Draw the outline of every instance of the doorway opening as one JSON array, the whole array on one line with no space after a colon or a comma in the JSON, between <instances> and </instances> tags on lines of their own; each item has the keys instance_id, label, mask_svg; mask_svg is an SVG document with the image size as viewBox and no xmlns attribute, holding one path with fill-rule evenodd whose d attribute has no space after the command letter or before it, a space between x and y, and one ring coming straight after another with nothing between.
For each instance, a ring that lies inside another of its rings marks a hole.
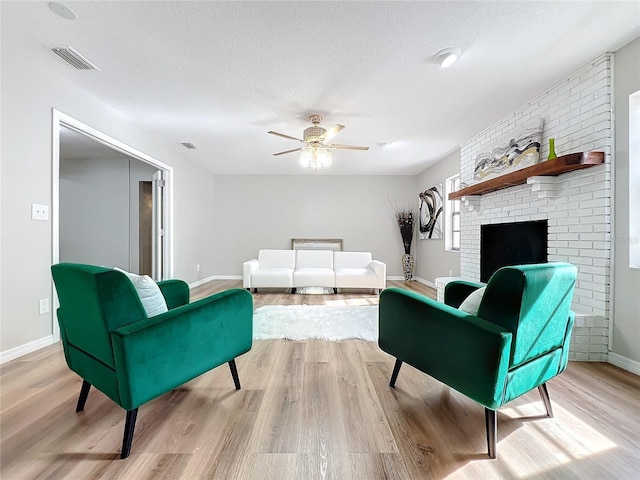
<instances>
[{"instance_id":1,"label":"doorway opening","mask_svg":"<svg viewBox=\"0 0 640 480\"><path fill-rule=\"evenodd\" d=\"M173 168L53 108L52 169L52 197L51 201L52 239L52 263L70 261L120 267L128 270L150 275L155 280L169 279L173 277L172 182ZM91 155L75 155L83 161L69 161L61 159L61 135L72 135L89 150L93 149L101 151L92 160L86 161ZM120 171L126 170L126 199L110 194L113 184L109 177L117 174L120 163ZM101 222L110 217L116 226L127 232L118 234L120 246L114 244L109 237L112 233ZM80 188L85 188L84 198L93 202L93 208L83 205L77 205L67 197ZM75 244L65 232L67 225L77 223L77 230L86 237ZM70 168L75 168L74 175L80 174L91 180L79 187L74 177L64 177ZM54 341L60 339L55 313L52 317ZM82 250L93 243L104 246L95 248L93 254ZM53 312L57 309L57 295L52 290ZM142 188L148 193L148 197L142 197ZM110 250L111 256L105 255L105 250ZM149 182L148 186L143 187L141 182ZM95 262L82 260L96 258ZM107 188L95 188L97 184ZM100 161L101 156L110 157Z\"/></svg>"}]
</instances>

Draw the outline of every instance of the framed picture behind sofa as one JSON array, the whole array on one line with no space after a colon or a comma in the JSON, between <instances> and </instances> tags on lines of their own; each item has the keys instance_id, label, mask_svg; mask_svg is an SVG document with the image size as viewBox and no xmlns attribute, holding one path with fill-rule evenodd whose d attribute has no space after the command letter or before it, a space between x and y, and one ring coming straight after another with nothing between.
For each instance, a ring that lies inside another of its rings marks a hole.
<instances>
[{"instance_id":1,"label":"framed picture behind sofa","mask_svg":"<svg viewBox=\"0 0 640 480\"><path fill-rule=\"evenodd\" d=\"M291 250L322 250L343 251L343 239L291 239Z\"/></svg>"}]
</instances>

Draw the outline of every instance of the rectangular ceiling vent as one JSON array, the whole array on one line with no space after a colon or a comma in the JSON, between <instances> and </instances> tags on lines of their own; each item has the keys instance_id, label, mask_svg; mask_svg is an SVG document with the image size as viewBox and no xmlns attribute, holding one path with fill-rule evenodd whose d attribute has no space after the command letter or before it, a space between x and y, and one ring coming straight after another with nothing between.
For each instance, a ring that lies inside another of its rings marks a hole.
<instances>
[{"instance_id":1,"label":"rectangular ceiling vent","mask_svg":"<svg viewBox=\"0 0 640 480\"><path fill-rule=\"evenodd\" d=\"M180 142L185 148L194 150L200 148L194 144L190 142Z\"/></svg>"},{"instance_id":2,"label":"rectangular ceiling vent","mask_svg":"<svg viewBox=\"0 0 640 480\"><path fill-rule=\"evenodd\" d=\"M70 46L61 46L57 47L52 47L51 51L57 55L73 67L79 70L100 70L95 65L85 58Z\"/></svg>"}]
</instances>

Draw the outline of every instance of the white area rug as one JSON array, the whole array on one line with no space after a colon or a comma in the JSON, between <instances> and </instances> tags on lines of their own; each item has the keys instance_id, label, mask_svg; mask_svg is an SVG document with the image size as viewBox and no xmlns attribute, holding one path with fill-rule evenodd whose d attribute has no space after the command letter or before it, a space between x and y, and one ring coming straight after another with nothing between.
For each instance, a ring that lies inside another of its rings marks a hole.
<instances>
[{"instance_id":1,"label":"white area rug","mask_svg":"<svg viewBox=\"0 0 640 480\"><path fill-rule=\"evenodd\" d=\"M317 339L335 341L350 339L361 339L371 341L378 341L378 306L322 306L294 305L292 306L266 306L258 308L254 314L253 339L284 339L296 340Z\"/></svg>"}]
</instances>

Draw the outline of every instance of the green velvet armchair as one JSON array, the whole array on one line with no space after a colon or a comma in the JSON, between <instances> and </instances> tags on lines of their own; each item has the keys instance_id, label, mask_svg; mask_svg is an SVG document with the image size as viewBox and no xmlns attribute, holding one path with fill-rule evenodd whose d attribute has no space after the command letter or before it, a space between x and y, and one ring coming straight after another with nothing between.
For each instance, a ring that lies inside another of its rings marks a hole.
<instances>
[{"instance_id":1,"label":"green velvet armchair","mask_svg":"<svg viewBox=\"0 0 640 480\"><path fill-rule=\"evenodd\" d=\"M235 363L236 357L250 350L252 343L253 303L251 293L241 289L229 290L189 304L189 286L181 280L160 281L158 285L167 304L168 311L148 318L139 296L130 279L122 272L102 267L68 263L61 263L51 267L60 305L57 313L64 353L68 367L84 379L76 410L83 411L91 384L127 411L121 457L126 458L130 453L138 408L145 403L226 362L228 362L236 389L241 389Z\"/></svg>"},{"instance_id":2,"label":"green velvet armchair","mask_svg":"<svg viewBox=\"0 0 640 480\"><path fill-rule=\"evenodd\" d=\"M553 416L546 382L563 371L567 366L570 338L575 316L570 310L576 278L576 267L565 263L549 263L500 268L489 280L476 316L456 309L468 294L484 285L463 281L450 282L445 289L445 305L415 293L395 288L386 289L381 294L379 308L379 347L396 358L389 386L394 387L401 365L405 362L440 381L484 406L489 457L495 458L497 446L496 433L497 428L496 411L501 406L537 387L549 417Z\"/></svg>"}]
</instances>

